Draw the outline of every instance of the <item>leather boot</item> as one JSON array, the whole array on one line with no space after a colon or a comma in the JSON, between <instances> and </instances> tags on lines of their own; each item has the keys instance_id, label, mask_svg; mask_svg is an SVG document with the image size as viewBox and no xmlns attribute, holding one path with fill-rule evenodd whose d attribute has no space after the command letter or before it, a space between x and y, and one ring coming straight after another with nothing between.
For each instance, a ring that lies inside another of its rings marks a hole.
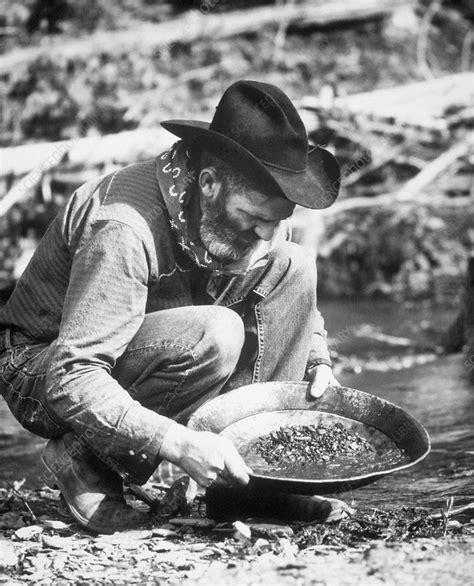
<instances>
[{"instance_id":1,"label":"leather boot","mask_svg":"<svg viewBox=\"0 0 474 586\"><path fill-rule=\"evenodd\" d=\"M76 521L87 529L98 533L109 534L122 530L133 528L150 520L146 513L134 509L126 503L123 494L122 481L119 475L109 469L84 446L75 437L71 432L60 438L50 440L45 447L41 459L47 471L45 481L49 486L60 490L70 512Z\"/></svg>"}]
</instances>

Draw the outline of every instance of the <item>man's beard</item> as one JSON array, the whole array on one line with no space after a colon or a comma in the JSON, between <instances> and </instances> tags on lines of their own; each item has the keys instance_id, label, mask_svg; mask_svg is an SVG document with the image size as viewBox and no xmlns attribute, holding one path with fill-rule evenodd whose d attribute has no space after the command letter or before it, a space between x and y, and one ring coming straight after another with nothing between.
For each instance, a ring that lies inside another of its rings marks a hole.
<instances>
[{"instance_id":1,"label":"man's beard","mask_svg":"<svg viewBox=\"0 0 474 586\"><path fill-rule=\"evenodd\" d=\"M233 261L241 259L251 252L256 246L259 239L253 230L249 230L242 232L236 221L231 218L225 208L225 194L221 194L215 201L210 201L206 200L203 208L200 229L201 240L208 251L212 256L221 261Z\"/></svg>"}]
</instances>

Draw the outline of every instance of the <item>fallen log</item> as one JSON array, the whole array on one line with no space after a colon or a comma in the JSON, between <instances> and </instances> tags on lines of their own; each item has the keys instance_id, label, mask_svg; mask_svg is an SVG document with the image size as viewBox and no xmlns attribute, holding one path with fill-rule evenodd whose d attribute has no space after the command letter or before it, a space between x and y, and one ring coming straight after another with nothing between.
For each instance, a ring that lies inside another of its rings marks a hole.
<instances>
[{"instance_id":1,"label":"fallen log","mask_svg":"<svg viewBox=\"0 0 474 586\"><path fill-rule=\"evenodd\" d=\"M63 141L45 158L42 160L41 164L37 166L32 170L20 181L14 185L0 201L0 217L7 213L10 208L17 203L28 196L32 189L42 181L44 174L54 167L58 165L71 147L73 141Z\"/></svg>"},{"instance_id":2,"label":"fallen log","mask_svg":"<svg viewBox=\"0 0 474 586\"><path fill-rule=\"evenodd\" d=\"M455 145L428 164L412 179L406 183L402 189L396 194L396 201L400 202L413 199L439 176L461 158L469 154L472 150L474 143L474 133L471 133L465 140Z\"/></svg>"},{"instance_id":3,"label":"fallen log","mask_svg":"<svg viewBox=\"0 0 474 586\"><path fill-rule=\"evenodd\" d=\"M472 205L472 199L469 197L459 196L461 197L432 196L428 194L420 196L413 200L402 200L399 203L392 193L388 193L373 197L355 197L343 199L337 202L332 206L326 209L320 211L320 215L331 216L339 213L351 211L355 209L371 208L381 206L396 206L397 204L409 204L415 202L420 205L437 206L465 207L469 209Z\"/></svg>"},{"instance_id":4,"label":"fallen log","mask_svg":"<svg viewBox=\"0 0 474 586\"><path fill-rule=\"evenodd\" d=\"M450 126L449 119L446 115L448 107L453 106L470 108L474 97L474 72L462 72L427 81L417 82L383 89L344 96L335 97L330 109L333 115L344 117L354 115L381 122L388 122L394 131L407 126L437 132L447 132ZM302 99L299 103L300 108L316 111L327 111L324 101L317 97L310 96Z\"/></svg>"},{"instance_id":5,"label":"fallen log","mask_svg":"<svg viewBox=\"0 0 474 586\"><path fill-rule=\"evenodd\" d=\"M180 17L156 24L144 25L131 30L121 31L99 32L77 40L65 42L62 38L51 40L47 45L15 50L6 55L0 56L0 73L9 72L23 63L36 59L40 55L59 55L66 59L80 58L85 59L96 54L110 53L116 55L135 51L145 55L157 55L160 50L173 45L178 42L189 44L204 38L217 39L257 32L267 25L277 24L283 21L293 26L300 24L304 26L327 27L332 23L351 22L384 17L392 13L397 7L408 4L413 5L413 0L351 0L351 2L329 2L315 6L309 3L303 4L256 8L221 14L211 14L209 4L202 3L208 9L192 10Z\"/></svg>"},{"instance_id":6,"label":"fallen log","mask_svg":"<svg viewBox=\"0 0 474 586\"><path fill-rule=\"evenodd\" d=\"M76 188L90 180L98 177L96 176L102 172L96 168L70 171L61 167L59 170L50 172L50 182L53 187L62 189L72 193Z\"/></svg>"},{"instance_id":7,"label":"fallen log","mask_svg":"<svg viewBox=\"0 0 474 586\"><path fill-rule=\"evenodd\" d=\"M98 167L113 164L126 164L155 155L171 144L173 139L172 135L160 127L120 132L114 134L74 139L49 143L35 143L14 147L10 147L0 150L0 177L20 177L39 167L45 171L58 165L63 158L59 157L66 149L68 163L81 167Z\"/></svg>"},{"instance_id":8,"label":"fallen log","mask_svg":"<svg viewBox=\"0 0 474 586\"><path fill-rule=\"evenodd\" d=\"M6 213L14 204L26 198L37 185L41 182L43 175L58 166L63 160L67 159L68 163L77 167L96 168L98 175L110 169L155 156L170 145L173 140L173 136L161 128L154 128L123 132L117 134L77 139L52 143L40 143L4 149L0 153L0 177L16 177L27 174L23 179L16 183L0 201L0 217Z\"/></svg>"},{"instance_id":9,"label":"fallen log","mask_svg":"<svg viewBox=\"0 0 474 586\"><path fill-rule=\"evenodd\" d=\"M470 153L474 142L474 133L471 133L468 137L426 165L414 178L409 181L394 195L389 193L370 198L366 197L356 197L339 200L332 206L323 212L326 216L355 209L384 205L396 205L402 203L416 201L422 204L445 205L472 205L472 199L468 197L459 197L453 198L422 193L432 182L457 161Z\"/></svg>"}]
</instances>

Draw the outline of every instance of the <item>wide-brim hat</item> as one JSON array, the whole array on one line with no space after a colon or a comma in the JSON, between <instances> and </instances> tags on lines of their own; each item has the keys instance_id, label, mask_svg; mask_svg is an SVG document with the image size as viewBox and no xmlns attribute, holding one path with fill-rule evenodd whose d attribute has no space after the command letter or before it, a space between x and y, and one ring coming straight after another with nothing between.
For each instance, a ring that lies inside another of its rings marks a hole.
<instances>
[{"instance_id":1,"label":"wide-brim hat","mask_svg":"<svg viewBox=\"0 0 474 586\"><path fill-rule=\"evenodd\" d=\"M208 151L212 152L258 184L269 195L280 196L307 208L322 209L330 206L338 196L340 184L340 170L336 158L327 150L319 146L310 146L304 125L296 109L288 97L280 89L273 85L255 81L242 80L231 85L222 96L211 123L193 120L166 120L160 124L167 130L186 141Z\"/></svg>"}]
</instances>

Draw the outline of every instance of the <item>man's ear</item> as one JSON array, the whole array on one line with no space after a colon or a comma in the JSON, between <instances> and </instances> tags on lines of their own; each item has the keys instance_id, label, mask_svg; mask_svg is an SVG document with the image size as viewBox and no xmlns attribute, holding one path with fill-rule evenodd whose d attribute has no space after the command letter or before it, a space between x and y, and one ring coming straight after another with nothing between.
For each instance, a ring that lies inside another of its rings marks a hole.
<instances>
[{"instance_id":1,"label":"man's ear","mask_svg":"<svg viewBox=\"0 0 474 586\"><path fill-rule=\"evenodd\" d=\"M206 167L200 171L198 180L200 189L200 192L203 197L213 200L217 197L222 187L222 182L218 180L217 173L213 167Z\"/></svg>"}]
</instances>

